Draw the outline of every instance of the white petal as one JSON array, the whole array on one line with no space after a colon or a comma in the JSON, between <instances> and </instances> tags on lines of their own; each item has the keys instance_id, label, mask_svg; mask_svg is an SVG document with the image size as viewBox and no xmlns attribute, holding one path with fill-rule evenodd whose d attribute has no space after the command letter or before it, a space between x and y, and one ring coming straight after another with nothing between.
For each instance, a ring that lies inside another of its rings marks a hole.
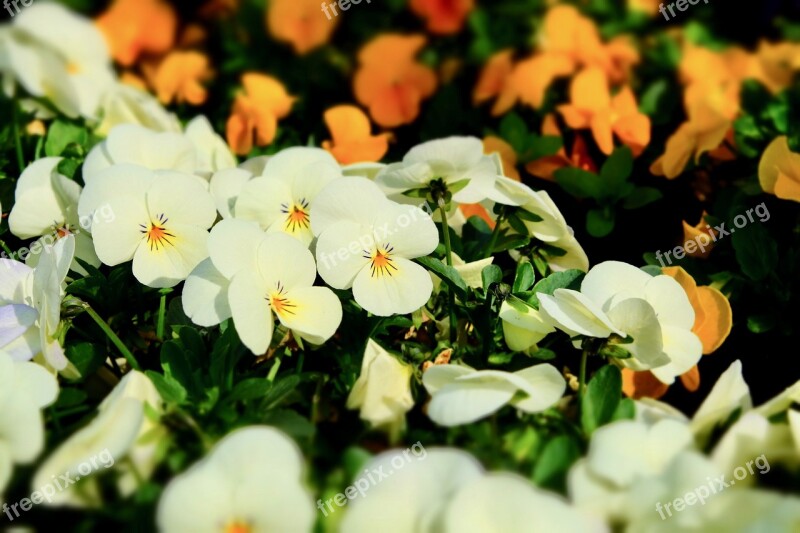
<instances>
[{"instance_id":1,"label":"white petal","mask_svg":"<svg viewBox=\"0 0 800 533\"><path fill-rule=\"evenodd\" d=\"M432 162L446 162L455 168L466 169L478 164L483 156L483 148L481 140L474 137L463 137L454 136L430 141L420 144L410 149L403 159L403 163Z\"/></svg>"},{"instance_id":2,"label":"white petal","mask_svg":"<svg viewBox=\"0 0 800 533\"><path fill-rule=\"evenodd\" d=\"M243 344L249 348L254 354L259 355L266 353L271 341L274 325L274 318L269 303L266 298L268 289L264 284L253 272L241 271L234 276L228 290L228 299L236 330Z\"/></svg>"},{"instance_id":3,"label":"white petal","mask_svg":"<svg viewBox=\"0 0 800 533\"><path fill-rule=\"evenodd\" d=\"M432 395L446 385L454 382L460 377L476 372L476 370L464 365L456 364L447 364L443 365L434 365L424 372L423 377L423 383L428 392Z\"/></svg>"},{"instance_id":4,"label":"white petal","mask_svg":"<svg viewBox=\"0 0 800 533\"><path fill-rule=\"evenodd\" d=\"M276 313L282 324L304 339L314 344L323 344L335 333L342 320L342 307L338 298L328 287L299 287L288 291L285 295L286 300L293 306L285 311Z\"/></svg>"},{"instance_id":5,"label":"white petal","mask_svg":"<svg viewBox=\"0 0 800 533\"><path fill-rule=\"evenodd\" d=\"M93 224L92 231L96 254L105 265L113 266L132 260L138 248L145 241L144 226L150 222L150 217L143 199L115 197L108 200L106 204L114 212L114 218L109 220L99 220Z\"/></svg>"},{"instance_id":6,"label":"white petal","mask_svg":"<svg viewBox=\"0 0 800 533\"><path fill-rule=\"evenodd\" d=\"M39 315L36 309L22 304L13 304L0 306L0 350L4 347L21 336L36 323Z\"/></svg>"},{"instance_id":7,"label":"white petal","mask_svg":"<svg viewBox=\"0 0 800 533\"><path fill-rule=\"evenodd\" d=\"M641 270L631 265L616 261L607 261L593 267L587 274L581 284L581 292L593 301L604 307L609 299L620 293L626 294L632 297L643 297L646 285L652 280L652 276Z\"/></svg>"},{"instance_id":8,"label":"white petal","mask_svg":"<svg viewBox=\"0 0 800 533\"><path fill-rule=\"evenodd\" d=\"M166 224L173 222L196 226L203 229L209 229L217 217L216 209L206 186L201 179L193 175L182 174L177 172L160 170L155 173L157 177L147 192L147 205L152 220L156 220L159 215L164 214L169 220Z\"/></svg>"},{"instance_id":9,"label":"white petal","mask_svg":"<svg viewBox=\"0 0 800 533\"><path fill-rule=\"evenodd\" d=\"M152 170L166 169L189 173L193 173L196 167L196 161L194 147L190 141L182 135L168 132L164 133L157 133L137 125L129 124L123 124L113 129L106 141L106 150L115 164L126 163L137 164Z\"/></svg>"},{"instance_id":10,"label":"white petal","mask_svg":"<svg viewBox=\"0 0 800 533\"><path fill-rule=\"evenodd\" d=\"M414 312L425 305L432 294L433 286L430 276L424 268L406 259L398 257L392 259L393 269L387 273L373 273L370 268L363 268L357 276L353 284L353 294L356 301L366 310L378 316L389 316L393 314L406 314Z\"/></svg>"},{"instance_id":11,"label":"white petal","mask_svg":"<svg viewBox=\"0 0 800 533\"><path fill-rule=\"evenodd\" d=\"M615 326L634 339L632 343L619 345L631 353L633 359L624 359L620 361L627 367L637 371L647 370L667 364L670 360L668 356L664 351L662 329L654 310L648 302L639 298L630 298L621 301L609 309L608 316Z\"/></svg>"},{"instance_id":12,"label":"white petal","mask_svg":"<svg viewBox=\"0 0 800 533\"><path fill-rule=\"evenodd\" d=\"M423 210L414 206L395 204L391 204L378 213L373 222L376 243L380 245L390 243L396 255L409 259L426 256L434 251L439 243L438 231L430 216Z\"/></svg>"},{"instance_id":13,"label":"white petal","mask_svg":"<svg viewBox=\"0 0 800 533\"><path fill-rule=\"evenodd\" d=\"M528 383L529 387L525 389L529 396L525 399L514 401L513 405L526 412L533 413L544 411L557 403L563 395L566 388L566 381L559 371L553 366L549 364L540 364L515 372L514 375L523 379Z\"/></svg>"},{"instance_id":14,"label":"white petal","mask_svg":"<svg viewBox=\"0 0 800 533\"><path fill-rule=\"evenodd\" d=\"M492 376L480 376L467 382L462 379L444 386L435 393L428 407L428 416L437 424L445 426L452 426L465 424L477 421L493 413L509 402L517 391L517 387L507 380ZM464 377L472 377L472 373Z\"/></svg>"},{"instance_id":15,"label":"white petal","mask_svg":"<svg viewBox=\"0 0 800 533\"><path fill-rule=\"evenodd\" d=\"M231 317L231 312L228 302L228 292L229 280L216 269L210 259L206 259L197 266L188 277L184 286L181 299L184 311L189 318L196 324L205 327L214 326Z\"/></svg>"},{"instance_id":16,"label":"white petal","mask_svg":"<svg viewBox=\"0 0 800 533\"><path fill-rule=\"evenodd\" d=\"M596 304L580 292L567 289L557 289L552 296L542 293L537 293L540 303L540 310L543 316L555 326L560 328L572 336L580 334L592 337L605 338L615 333L624 337L624 335L599 308Z\"/></svg>"},{"instance_id":17,"label":"white petal","mask_svg":"<svg viewBox=\"0 0 800 533\"><path fill-rule=\"evenodd\" d=\"M666 325L691 331L695 320L695 312L684 289L674 278L664 275L652 277L645 287L645 298L654 308L662 325Z\"/></svg>"},{"instance_id":18,"label":"white petal","mask_svg":"<svg viewBox=\"0 0 800 533\"><path fill-rule=\"evenodd\" d=\"M256 265L257 251L260 244L267 236L254 222L231 219L221 221L215 225L210 234L208 242L210 257L218 271L225 277L231 279L240 269L254 269Z\"/></svg>"},{"instance_id":19,"label":"white petal","mask_svg":"<svg viewBox=\"0 0 800 533\"><path fill-rule=\"evenodd\" d=\"M651 370L656 377L664 383L671 384L677 376L681 375L689 370L698 363L702 355L702 344L699 338L691 331L670 326L666 326L662 328L663 336L663 350L670 359L670 363Z\"/></svg>"},{"instance_id":20,"label":"white petal","mask_svg":"<svg viewBox=\"0 0 800 533\"><path fill-rule=\"evenodd\" d=\"M316 245L316 252L317 266L320 275L327 284L334 288L341 289L347 289L351 287L358 273L369 265L369 256L365 256L374 244L374 235L370 228L351 221L340 221L330 227L320 235Z\"/></svg>"},{"instance_id":21,"label":"white petal","mask_svg":"<svg viewBox=\"0 0 800 533\"><path fill-rule=\"evenodd\" d=\"M256 256L258 271L266 287L272 290L283 288L290 291L296 288L308 287L314 284L317 272L313 256L309 250L297 240L281 233L267 235L260 244Z\"/></svg>"},{"instance_id":22,"label":"white petal","mask_svg":"<svg viewBox=\"0 0 800 533\"><path fill-rule=\"evenodd\" d=\"M234 206L245 185L252 177L252 173L239 168L234 168L230 169L226 169L215 172L210 181L210 192L215 203L216 207L220 214L225 219L229 219L234 217Z\"/></svg>"},{"instance_id":23,"label":"white petal","mask_svg":"<svg viewBox=\"0 0 800 533\"><path fill-rule=\"evenodd\" d=\"M136 250L133 260L133 273L139 282L150 287L159 288L174 286L186 279L195 267L202 261L208 257L208 232L196 226L174 223L170 222L169 230L172 235L169 239L169 243L156 246L143 241Z\"/></svg>"},{"instance_id":24,"label":"white petal","mask_svg":"<svg viewBox=\"0 0 800 533\"><path fill-rule=\"evenodd\" d=\"M518 298L511 296L502 303L499 315L502 321L505 341L512 351L525 351L539 342L550 333L556 330L551 324L545 321L541 314L534 308L526 304Z\"/></svg>"},{"instance_id":25,"label":"white petal","mask_svg":"<svg viewBox=\"0 0 800 533\"><path fill-rule=\"evenodd\" d=\"M293 200L289 187L285 182L273 178L257 177L245 183L240 194L237 199L233 210L236 218L258 222L262 229L266 229L278 220L287 217L282 212L282 206L292 208Z\"/></svg>"},{"instance_id":26,"label":"white petal","mask_svg":"<svg viewBox=\"0 0 800 533\"><path fill-rule=\"evenodd\" d=\"M357 177L346 177L331 181L326 187L321 190L311 205L311 221L313 234L318 236L326 229L338 222L347 220L370 227L376 215L387 202L385 195L377 185L368 179Z\"/></svg>"},{"instance_id":27,"label":"white petal","mask_svg":"<svg viewBox=\"0 0 800 533\"><path fill-rule=\"evenodd\" d=\"M692 431L699 437L703 436L717 424L725 421L730 414L737 409L748 410L752 409L752 401L749 388L742 375L742 362L736 359L726 371L721 374L714 386L693 417L691 424Z\"/></svg>"}]
</instances>

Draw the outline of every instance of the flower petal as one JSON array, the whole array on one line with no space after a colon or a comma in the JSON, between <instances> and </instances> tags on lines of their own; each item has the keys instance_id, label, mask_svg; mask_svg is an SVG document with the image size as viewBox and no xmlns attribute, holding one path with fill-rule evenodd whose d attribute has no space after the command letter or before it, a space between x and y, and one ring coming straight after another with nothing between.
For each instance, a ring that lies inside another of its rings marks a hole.
<instances>
[{"instance_id":1,"label":"flower petal","mask_svg":"<svg viewBox=\"0 0 800 533\"><path fill-rule=\"evenodd\" d=\"M293 306L290 312L278 312L277 315L282 324L310 343L320 345L327 341L336 331L342 320L342 306L337 296L328 287L300 287L288 291L284 296Z\"/></svg>"},{"instance_id":2,"label":"flower petal","mask_svg":"<svg viewBox=\"0 0 800 533\"><path fill-rule=\"evenodd\" d=\"M262 280L252 272L244 270L236 274L232 280L228 290L228 299L236 331L243 343L256 355L262 355L268 350L272 337L274 326L274 317L266 297L268 289Z\"/></svg>"},{"instance_id":3,"label":"flower petal","mask_svg":"<svg viewBox=\"0 0 800 533\"><path fill-rule=\"evenodd\" d=\"M430 276L424 268L406 259L398 257L393 259L394 270L389 273L373 273L370 268L363 268L356 277L353 286L353 294L356 301L366 310L378 316L389 316L393 314L406 314L414 312L426 304L433 291L433 284Z\"/></svg>"}]
</instances>

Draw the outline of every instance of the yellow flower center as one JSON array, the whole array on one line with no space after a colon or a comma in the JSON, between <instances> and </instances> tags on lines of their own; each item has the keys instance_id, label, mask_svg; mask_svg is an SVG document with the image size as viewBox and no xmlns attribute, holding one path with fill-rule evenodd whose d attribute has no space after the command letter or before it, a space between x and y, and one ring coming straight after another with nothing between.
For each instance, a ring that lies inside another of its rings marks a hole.
<instances>
[{"instance_id":1,"label":"yellow flower center","mask_svg":"<svg viewBox=\"0 0 800 533\"><path fill-rule=\"evenodd\" d=\"M174 245L171 239L175 239L175 235L169 232L166 226L169 219L163 214L159 214L156 221L151 221L148 225L140 224L140 231L145 237L151 251L159 251L168 245Z\"/></svg>"},{"instance_id":2,"label":"yellow flower center","mask_svg":"<svg viewBox=\"0 0 800 533\"><path fill-rule=\"evenodd\" d=\"M304 229L310 229L309 203L304 198L292 205L286 204L281 204L281 212L286 215L285 230L292 233Z\"/></svg>"},{"instance_id":3,"label":"yellow flower center","mask_svg":"<svg viewBox=\"0 0 800 533\"><path fill-rule=\"evenodd\" d=\"M71 62L69 62L66 67L68 73L73 75L77 74L81 72L81 69L79 65L75 63Z\"/></svg>"},{"instance_id":4,"label":"yellow flower center","mask_svg":"<svg viewBox=\"0 0 800 533\"><path fill-rule=\"evenodd\" d=\"M377 248L371 253L365 251L365 258L370 260L371 276L374 277L379 277L383 275L391 276L398 270L392 258L393 247L388 243L381 247Z\"/></svg>"},{"instance_id":5,"label":"yellow flower center","mask_svg":"<svg viewBox=\"0 0 800 533\"><path fill-rule=\"evenodd\" d=\"M236 521L228 524L223 531L223 533L251 533L253 530L251 526L245 523Z\"/></svg>"},{"instance_id":6,"label":"yellow flower center","mask_svg":"<svg viewBox=\"0 0 800 533\"><path fill-rule=\"evenodd\" d=\"M280 316L288 314L290 315L294 315L297 307L290 299L286 297L286 290L282 283L278 282L275 292L274 290L269 298L270 304L275 313Z\"/></svg>"}]
</instances>

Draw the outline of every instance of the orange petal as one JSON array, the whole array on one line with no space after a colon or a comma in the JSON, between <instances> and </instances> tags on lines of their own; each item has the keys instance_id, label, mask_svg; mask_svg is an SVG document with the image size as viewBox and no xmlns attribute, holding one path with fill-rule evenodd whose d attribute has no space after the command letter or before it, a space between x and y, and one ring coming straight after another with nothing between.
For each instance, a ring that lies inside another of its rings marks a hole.
<instances>
[{"instance_id":1,"label":"orange petal","mask_svg":"<svg viewBox=\"0 0 800 533\"><path fill-rule=\"evenodd\" d=\"M567 55L546 53L536 55L528 59L519 62L515 67L510 80L513 90L519 97L521 101L537 109L542 106L547 89L556 78L571 74L575 67L575 61Z\"/></svg>"},{"instance_id":2,"label":"orange petal","mask_svg":"<svg viewBox=\"0 0 800 533\"><path fill-rule=\"evenodd\" d=\"M245 89L246 94L258 106L268 111L273 114L278 118L283 118L289 114L296 99L287 92L283 84L273 77L257 73L250 72L242 75L242 83Z\"/></svg>"},{"instance_id":3,"label":"orange petal","mask_svg":"<svg viewBox=\"0 0 800 533\"><path fill-rule=\"evenodd\" d=\"M695 139L689 130L688 126L685 122L667 141L666 146L666 150L662 157L650 168L655 173L660 175L662 174L669 179L673 179L682 173L692 154L695 148ZM658 166L661 172L656 172L654 167Z\"/></svg>"},{"instance_id":4,"label":"orange petal","mask_svg":"<svg viewBox=\"0 0 800 533\"><path fill-rule=\"evenodd\" d=\"M593 112L597 112L611 108L611 97L608 88L608 81L605 74L601 69L594 67L589 67L577 74L570 85L570 93L571 103L578 108Z\"/></svg>"},{"instance_id":5,"label":"orange petal","mask_svg":"<svg viewBox=\"0 0 800 533\"><path fill-rule=\"evenodd\" d=\"M691 392L695 392L699 388L700 384L700 376L699 369L697 365L695 365L689 370L680 376L681 381L684 386L687 390Z\"/></svg>"},{"instance_id":6,"label":"orange petal","mask_svg":"<svg viewBox=\"0 0 800 533\"><path fill-rule=\"evenodd\" d=\"M170 5L159 0L115 0L106 11L97 18L96 23L106 39L112 57L123 66L132 66L141 54L161 54L167 52L174 44L177 19L175 12Z\"/></svg>"},{"instance_id":7,"label":"orange petal","mask_svg":"<svg viewBox=\"0 0 800 533\"><path fill-rule=\"evenodd\" d=\"M499 97L503 100L502 104L498 101L495 105L498 114L502 114L513 106L516 96L509 85L509 80L513 70L512 56L515 51L507 49L492 55L483 68L473 91L473 103L479 104L495 97ZM513 100L509 105L509 99Z\"/></svg>"},{"instance_id":8,"label":"orange petal","mask_svg":"<svg viewBox=\"0 0 800 533\"><path fill-rule=\"evenodd\" d=\"M686 270L679 266L674 266L662 268L663 274L672 277L679 283L686 293L695 313L695 321L693 326L693 330L705 321L705 310L700 299L697 285L695 280Z\"/></svg>"},{"instance_id":9,"label":"orange petal","mask_svg":"<svg viewBox=\"0 0 800 533\"><path fill-rule=\"evenodd\" d=\"M338 23L339 16L326 16L319 0L270 0L266 14L267 30L277 40L290 43L297 54L302 55L328 42L333 31Z\"/></svg>"},{"instance_id":10,"label":"orange petal","mask_svg":"<svg viewBox=\"0 0 800 533\"><path fill-rule=\"evenodd\" d=\"M324 119L333 139L333 142L323 141L323 148L330 151L338 161L342 164L380 160L388 149L389 133L372 137L369 119L358 107L347 105L341 105L328 109L324 114Z\"/></svg>"},{"instance_id":11,"label":"orange petal","mask_svg":"<svg viewBox=\"0 0 800 533\"><path fill-rule=\"evenodd\" d=\"M717 350L729 335L732 328L732 310L728 299L718 290L712 287L704 286L697 288L697 295L704 312L704 318L699 324L696 320L693 330L700 339L703 345L703 354L709 354Z\"/></svg>"},{"instance_id":12,"label":"orange petal","mask_svg":"<svg viewBox=\"0 0 800 533\"><path fill-rule=\"evenodd\" d=\"M591 124L591 129L595 140L601 151L607 155L611 154L614 148L613 137L613 132L611 124L611 111L607 109L597 113L592 117Z\"/></svg>"},{"instance_id":13,"label":"orange petal","mask_svg":"<svg viewBox=\"0 0 800 533\"><path fill-rule=\"evenodd\" d=\"M360 64L392 69L413 62L415 57L426 44L427 39L422 35L382 34L368 42L358 53L358 59Z\"/></svg>"},{"instance_id":14,"label":"orange petal","mask_svg":"<svg viewBox=\"0 0 800 533\"><path fill-rule=\"evenodd\" d=\"M638 157L643 151L650 141L651 129L651 122L649 117L638 112L619 119L613 124L613 130L622 142L626 145L631 148L634 157Z\"/></svg>"},{"instance_id":15,"label":"orange petal","mask_svg":"<svg viewBox=\"0 0 800 533\"><path fill-rule=\"evenodd\" d=\"M686 254L695 258L707 258L714 246L712 237L715 233L714 230L709 228L705 221L707 213L704 211L699 222L696 226L689 225L686 221L682 221L684 236L684 242L694 241L702 245L702 247L696 247L693 252L686 250Z\"/></svg>"},{"instance_id":16,"label":"orange petal","mask_svg":"<svg viewBox=\"0 0 800 533\"><path fill-rule=\"evenodd\" d=\"M451 34L456 33L462 29L465 19L474 7L474 0L411 0L410 5L411 10L418 16L427 21L427 28L431 33L438 34Z\"/></svg>"},{"instance_id":17,"label":"orange petal","mask_svg":"<svg viewBox=\"0 0 800 533\"><path fill-rule=\"evenodd\" d=\"M464 216L467 219L473 216L477 216L484 220L488 224L490 228L494 229L496 222L491 217L485 207L480 204L461 204L459 208Z\"/></svg>"},{"instance_id":18,"label":"orange petal","mask_svg":"<svg viewBox=\"0 0 800 533\"><path fill-rule=\"evenodd\" d=\"M160 101L166 105L176 100L178 103L187 102L193 105L203 104L207 96L206 90L200 83L212 77L208 59L204 54L192 51L173 51L162 60L155 71L150 77L150 81Z\"/></svg>"},{"instance_id":19,"label":"orange petal","mask_svg":"<svg viewBox=\"0 0 800 533\"><path fill-rule=\"evenodd\" d=\"M516 168L517 162L517 155L513 147L504 140L498 137L492 136L488 136L483 139L484 153L488 155L497 152L502 160L504 172L506 176L520 182L520 175Z\"/></svg>"},{"instance_id":20,"label":"orange petal","mask_svg":"<svg viewBox=\"0 0 800 533\"><path fill-rule=\"evenodd\" d=\"M778 179L775 185L775 194L778 198L797 201L800 202L800 183L797 179L782 172L779 172Z\"/></svg>"},{"instance_id":21,"label":"orange petal","mask_svg":"<svg viewBox=\"0 0 800 533\"><path fill-rule=\"evenodd\" d=\"M667 391L669 386L659 381L651 372L647 371L636 372L627 368L622 368L623 391L626 396L635 399L646 397L657 399L664 395Z\"/></svg>"},{"instance_id":22,"label":"orange petal","mask_svg":"<svg viewBox=\"0 0 800 533\"><path fill-rule=\"evenodd\" d=\"M771 142L762 155L759 165L759 180L763 190L769 193L775 194L777 185L781 174L785 175L782 181L800 181L800 154L793 153L790 149L788 144L788 140L786 136L779 136ZM791 192L791 188L785 184L781 188L787 192Z\"/></svg>"}]
</instances>

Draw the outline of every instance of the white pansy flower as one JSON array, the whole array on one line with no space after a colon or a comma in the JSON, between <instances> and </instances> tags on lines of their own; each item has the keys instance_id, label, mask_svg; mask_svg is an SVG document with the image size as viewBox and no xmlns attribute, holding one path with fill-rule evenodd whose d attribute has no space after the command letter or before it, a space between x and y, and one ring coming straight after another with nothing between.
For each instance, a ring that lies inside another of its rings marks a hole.
<instances>
[{"instance_id":1,"label":"white pansy flower","mask_svg":"<svg viewBox=\"0 0 800 533\"><path fill-rule=\"evenodd\" d=\"M661 474L673 458L681 452L694 447L693 438L687 424L672 420L662 420L650 426L640 422L626 420L612 423L597 429L591 438L588 455L574 464L568 475L568 487L571 500L579 507L610 520L618 520L628 515L626 504L630 497L634 483L642 479L649 479Z\"/></svg>"},{"instance_id":2,"label":"white pansy flower","mask_svg":"<svg viewBox=\"0 0 800 533\"><path fill-rule=\"evenodd\" d=\"M234 532L276 532L297 533L311 531L316 518L313 500L303 484L303 459L295 443L278 430L263 426L250 426L233 432L220 441L208 455L185 472L177 476L167 485L159 502L157 513L157 524L161 532L217 533L221 531Z\"/></svg>"},{"instance_id":3,"label":"white pansy flower","mask_svg":"<svg viewBox=\"0 0 800 533\"><path fill-rule=\"evenodd\" d=\"M634 266L615 261L607 261L592 268L582 282L580 291L558 288L553 295L538 293L541 313L551 324L572 336L583 335L588 337L607 338L613 334L624 338L630 335L634 342L621 345L631 354L631 358L618 360L621 364L634 370L650 370L661 381L668 384L695 365L702 354L702 343L692 331L695 315L685 291L673 278L665 275L652 276Z\"/></svg>"},{"instance_id":4,"label":"white pansy flower","mask_svg":"<svg viewBox=\"0 0 800 533\"><path fill-rule=\"evenodd\" d=\"M405 414L414 407L414 402L411 392L411 379L414 368L391 355L373 340L369 338L363 358L360 376L354 384L347 401L347 408L352 409L360 409L360 417L376 427L387 429L394 436L405 428Z\"/></svg>"},{"instance_id":5,"label":"white pansy flower","mask_svg":"<svg viewBox=\"0 0 800 533\"><path fill-rule=\"evenodd\" d=\"M442 521L445 533L526 533L535 531L607 533L610 529L600 520L572 506L560 496L536 487L523 477L512 473L491 473L466 484L449 503L443 513Z\"/></svg>"},{"instance_id":6,"label":"white pansy flower","mask_svg":"<svg viewBox=\"0 0 800 533\"><path fill-rule=\"evenodd\" d=\"M14 464L28 464L34 461L44 448L45 441L44 422L41 410L53 403L58 395L57 379L36 363L14 361L5 351L0 351L0 427L0 501L2 501L2 493L11 476L11 471Z\"/></svg>"},{"instance_id":7,"label":"white pansy flower","mask_svg":"<svg viewBox=\"0 0 800 533\"><path fill-rule=\"evenodd\" d=\"M255 223L238 220L223 220L213 228L209 242L209 259L200 263L187 280L183 295L184 310L194 322L204 326L214 325L230 317L243 343L254 353L259 355L266 352L272 339L275 317L298 337L314 344L322 344L334 334L342 319L341 302L328 287L313 287L316 276L316 267L312 253L299 241L284 234L265 234Z\"/></svg>"},{"instance_id":8,"label":"white pansy flower","mask_svg":"<svg viewBox=\"0 0 800 533\"><path fill-rule=\"evenodd\" d=\"M101 98L105 90L113 84L115 79L107 46L102 35L91 20L76 14L60 4L43 1L22 9L10 24L0 29L0 53L5 86L8 91L15 79L32 97L47 99L64 114L70 117L82 116L91 119L96 117Z\"/></svg>"},{"instance_id":9,"label":"white pansy flower","mask_svg":"<svg viewBox=\"0 0 800 533\"><path fill-rule=\"evenodd\" d=\"M216 133L208 120L205 116L199 115L187 123L185 130L185 137L195 146L196 161L197 167L195 173L209 179L218 170L231 169L236 166L236 160L225 141Z\"/></svg>"},{"instance_id":10,"label":"white pansy flower","mask_svg":"<svg viewBox=\"0 0 800 533\"><path fill-rule=\"evenodd\" d=\"M38 264L32 273L32 300L34 308L38 311L39 345L46 364L56 370L61 371L67 369L69 364L59 340L59 333L61 304L65 294L64 284L70 267L74 260L75 246L75 238L70 234L58 240L54 246L45 246Z\"/></svg>"},{"instance_id":11,"label":"white pansy flower","mask_svg":"<svg viewBox=\"0 0 800 533\"><path fill-rule=\"evenodd\" d=\"M477 370L463 365L433 365L423 375L423 383L432 397L428 410L429 417L438 424L448 426L467 424L481 419L495 412L507 404L528 413L535 413L543 411L551 407L561 399L566 388L566 381L556 368L549 364L539 364L513 373L493 370Z\"/></svg>"},{"instance_id":12,"label":"white pansy flower","mask_svg":"<svg viewBox=\"0 0 800 533\"><path fill-rule=\"evenodd\" d=\"M393 472L390 477L370 487L366 496L349 502L340 529L342 533L372 533L378 523L386 533L432 533L437 530L437 522L442 511L457 492L467 483L483 476L484 469L475 458L465 451L449 448L432 448L425 451L425 455L408 459L404 458L398 450L392 450L379 454L365 465L366 471ZM394 459L399 465L399 458L403 461L401 469L391 466Z\"/></svg>"},{"instance_id":13,"label":"white pansy flower","mask_svg":"<svg viewBox=\"0 0 800 533\"><path fill-rule=\"evenodd\" d=\"M234 211L236 203L246 183L254 177L254 173L244 166L251 160L250 160L235 168L225 169L215 172L211 177L209 186L212 197L222 218L227 219L235 218Z\"/></svg>"},{"instance_id":14,"label":"white pansy flower","mask_svg":"<svg viewBox=\"0 0 800 533\"><path fill-rule=\"evenodd\" d=\"M709 393L692 418L691 427L698 440L703 441L709 436L717 425L723 423L738 409L747 413L753 406L749 388L743 377L741 361L736 360L719 377Z\"/></svg>"},{"instance_id":15,"label":"white pansy flower","mask_svg":"<svg viewBox=\"0 0 800 533\"><path fill-rule=\"evenodd\" d=\"M592 533L603 533L608 530L600 521L581 512L556 495L535 487L521 476L508 473L485 473L481 465L467 452L450 448L431 448L422 455L409 456L407 451L402 454L398 450L387 451L373 458L366 466L365 472L381 472L390 473L387 479L371 487L365 497L357 497L348 503L347 510L341 524L341 533L367 533L375 530L375 524L381 524L381 530L390 533L509 533L535 531L584 531ZM320 500L317 505L324 511L324 503Z\"/></svg>"},{"instance_id":16,"label":"white pansy flower","mask_svg":"<svg viewBox=\"0 0 800 533\"><path fill-rule=\"evenodd\" d=\"M535 346L549 334L555 331L554 327L544 319L540 312L519 298L512 295L503 302L500 309L499 317L502 321L502 325L505 342L512 351L526 351Z\"/></svg>"},{"instance_id":17,"label":"white pansy flower","mask_svg":"<svg viewBox=\"0 0 800 533\"><path fill-rule=\"evenodd\" d=\"M11 260L0 259L0 268L3 274L0 279L0 350L17 360L29 360L35 356L42 354L47 365L58 371L65 370L69 364L57 339L60 322L61 303L64 296L64 283L74 256L75 242L73 236L68 235L51 246L44 246L39 263L35 269Z\"/></svg>"},{"instance_id":18,"label":"white pansy flower","mask_svg":"<svg viewBox=\"0 0 800 533\"><path fill-rule=\"evenodd\" d=\"M19 361L25 361L31 359L40 352L40 341L38 328L36 324L38 319L38 311L33 307L32 292L33 269L22 263L4 258L0 260L0 351Z\"/></svg>"},{"instance_id":19,"label":"white pansy flower","mask_svg":"<svg viewBox=\"0 0 800 533\"><path fill-rule=\"evenodd\" d=\"M121 82L117 82L104 93L101 102L101 110L102 120L95 130L98 135L106 137L114 127L124 124L138 125L156 132L166 132L181 133L181 127L180 122L174 114L167 111L155 97L143 89Z\"/></svg>"},{"instance_id":20,"label":"white pansy flower","mask_svg":"<svg viewBox=\"0 0 800 533\"><path fill-rule=\"evenodd\" d=\"M22 239L41 238L31 246L31 252L27 259L29 266L35 266L38 262L42 247L70 234L75 236L75 257L94 266L100 266L100 261L95 252L91 236L86 229L91 226L88 219L81 219L78 214L78 203L82 188L74 181L58 173L58 165L63 159L59 157L45 157L34 162L25 169L16 185L14 206L9 215L9 227L12 233ZM75 260L70 268L78 273L87 274Z\"/></svg>"},{"instance_id":21,"label":"white pansy flower","mask_svg":"<svg viewBox=\"0 0 800 533\"><path fill-rule=\"evenodd\" d=\"M423 143L412 148L404 157L402 162L389 165L378 172L375 181L387 194L399 200L403 193L410 190L430 187L435 180L442 180L444 185L458 189L452 196L453 201L458 204L479 203L486 200L509 205L519 205L519 198L494 185L502 175L502 169L494 157L483 154L483 145L480 139L473 137L449 137Z\"/></svg>"},{"instance_id":22,"label":"white pansy flower","mask_svg":"<svg viewBox=\"0 0 800 533\"><path fill-rule=\"evenodd\" d=\"M313 239L310 216L312 205L322 189L332 181L342 176L341 168L333 157L326 151L318 148L294 147L282 151L269 159L260 175L244 183L233 209L234 216L241 219L256 221L267 232L284 232L296 238L308 246Z\"/></svg>"},{"instance_id":23,"label":"white pansy flower","mask_svg":"<svg viewBox=\"0 0 800 533\"><path fill-rule=\"evenodd\" d=\"M188 138L180 133L168 131L158 132L136 124L121 124L111 129L106 139L95 146L88 154L82 168L83 178L87 187L102 175L103 171L115 165L132 164L152 170L172 170L189 174L195 172L197 165L196 148Z\"/></svg>"},{"instance_id":24,"label":"white pansy flower","mask_svg":"<svg viewBox=\"0 0 800 533\"><path fill-rule=\"evenodd\" d=\"M316 254L320 276L331 286L338 289L352 289L356 302L369 312L379 316L410 313L424 306L432 294L433 285L429 272L410 260L431 254L439 243L437 228L428 213L414 206L397 204L386 199L380 189L372 182L364 178L345 177L335 180L322 190L314 204L311 216L312 229L317 237Z\"/></svg>"},{"instance_id":25,"label":"white pansy flower","mask_svg":"<svg viewBox=\"0 0 800 533\"><path fill-rule=\"evenodd\" d=\"M199 263L208 256L207 244L208 230L216 219L216 208L201 178L172 171L152 171L140 166L117 164L105 171L97 181L88 183L79 205L79 213L87 217L98 205L107 205L114 214L113 220L96 219L91 227L97 255L105 265L113 266L133 260L133 272L138 281L150 287L171 287L184 280Z\"/></svg>"},{"instance_id":26,"label":"white pansy flower","mask_svg":"<svg viewBox=\"0 0 800 533\"><path fill-rule=\"evenodd\" d=\"M41 487L51 482L52 477L67 473L74 480L80 478L78 484L71 485L58 492L48 504L53 506L90 507L99 505L102 501L96 476L99 472L88 474L80 471L83 465L102 454L104 463L97 465L107 469L115 465L120 476L117 481L120 491L125 495L131 495L142 480L149 479L156 466L155 453L158 441L154 432L166 432L157 422L150 419L151 413L161 412L161 398L149 378L140 372L132 371L125 375L99 406L97 414L90 423L72 435L47 457L34 476L33 486Z\"/></svg>"}]
</instances>

